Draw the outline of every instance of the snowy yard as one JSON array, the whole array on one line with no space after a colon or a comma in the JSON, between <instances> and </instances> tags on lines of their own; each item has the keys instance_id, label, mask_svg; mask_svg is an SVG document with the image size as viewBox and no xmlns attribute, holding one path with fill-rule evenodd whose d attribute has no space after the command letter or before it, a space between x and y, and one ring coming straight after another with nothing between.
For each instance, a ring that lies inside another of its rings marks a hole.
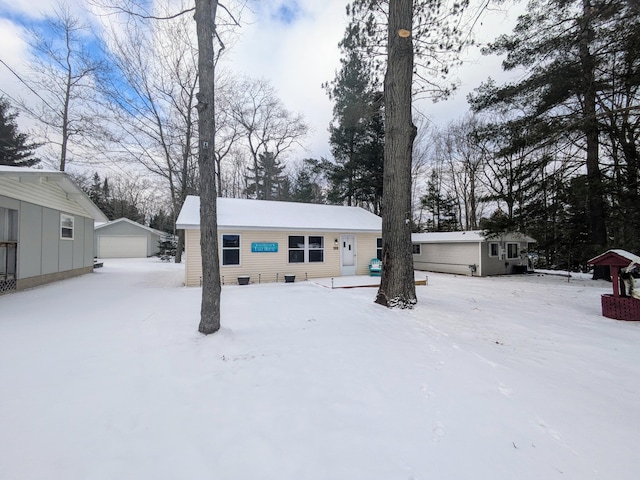
<instances>
[{"instance_id":1,"label":"snowy yard","mask_svg":"<svg viewBox=\"0 0 640 480\"><path fill-rule=\"evenodd\" d=\"M312 282L223 287L223 329L208 338L197 333L201 289L182 287L183 266L152 260L109 260L93 274L0 298L0 480L58 479L71 480L103 479L340 480L436 479L440 480L591 479L637 480L640 471L640 322L621 322L601 317L600 294L610 292L611 285L582 278L541 275L481 278L428 274L428 286L417 286L419 304L414 311L390 311L373 303L376 288L330 289Z\"/></svg>"}]
</instances>

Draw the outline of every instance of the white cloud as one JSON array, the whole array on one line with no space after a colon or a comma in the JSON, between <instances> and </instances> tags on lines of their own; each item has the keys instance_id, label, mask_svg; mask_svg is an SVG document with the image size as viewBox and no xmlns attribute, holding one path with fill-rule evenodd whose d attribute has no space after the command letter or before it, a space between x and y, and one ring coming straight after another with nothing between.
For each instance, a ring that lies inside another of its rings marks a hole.
<instances>
[{"instance_id":1,"label":"white cloud","mask_svg":"<svg viewBox=\"0 0 640 480\"><path fill-rule=\"evenodd\" d=\"M342 39L347 22L345 9L348 0L266 0L252 3L255 11L243 14L243 25L238 32L238 38L225 57L229 67L239 74L270 80L287 109L302 114L313 130L306 142L306 151L301 149L292 154L291 158L330 156L328 127L332 117L332 104L321 86L322 82L332 81L339 66L338 42ZM490 75L498 79L505 78L500 66L499 59L481 56L476 48L468 52L467 63L456 72L461 83L460 89L450 100L434 104L430 101L416 102L416 110L438 125L463 117L468 110L465 96ZM11 65L20 65L27 55L27 48L21 39L22 29L11 18L0 19L0 36L3 46L0 58ZM0 11L34 18L52 10L56 0L39 0L36 7L27 0L0 0ZM509 16L498 12L490 15L477 25L477 35L481 41L492 40L498 33L509 31L514 23L514 15ZM14 76L0 64L0 87L12 95L24 95L24 90ZM80 16L83 0L75 0L71 2L72 11ZM104 17L100 20L92 19L94 23L106 21Z\"/></svg>"}]
</instances>

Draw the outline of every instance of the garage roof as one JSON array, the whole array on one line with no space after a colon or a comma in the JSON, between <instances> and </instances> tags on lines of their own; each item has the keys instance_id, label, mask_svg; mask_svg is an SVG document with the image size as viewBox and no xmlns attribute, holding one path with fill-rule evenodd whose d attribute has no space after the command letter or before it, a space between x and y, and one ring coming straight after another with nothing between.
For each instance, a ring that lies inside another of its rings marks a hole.
<instances>
[{"instance_id":1,"label":"garage roof","mask_svg":"<svg viewBox=\"0 0 640 480\"><path fill-rule=\"evenodd\" d=\"M127 223L145 230L151 233L161 236L169 236L170 234L151 228L129 219L124 217L118 219L97 225L95 226L95 230L100 230L100 229L120 223Z\"/></svg>"},{"instance_id":2,"label":"garage roof","mask_svg":"<svg viewBox=\"0 0 640 480\"><path fill-rule=\"evenodd\" d=\"M412 243L476 243L494 240L494 238L485 235L483 230L473 230L469 231L443 232L412 233ZM536 242L533 238L517 232L505 233L505 240L521 240L530 243Z\"/></svg>"}]
</instances>

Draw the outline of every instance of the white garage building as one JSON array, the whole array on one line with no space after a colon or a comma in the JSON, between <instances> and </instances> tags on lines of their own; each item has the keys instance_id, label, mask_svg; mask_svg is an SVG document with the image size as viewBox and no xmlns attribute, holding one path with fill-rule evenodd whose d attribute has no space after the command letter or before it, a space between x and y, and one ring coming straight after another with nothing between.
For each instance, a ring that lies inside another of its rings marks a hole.
<instances>
[{"instance_id":1,"label":"white garage building","mask_svg":"<svg viewBox=\"0 0 640 480\"><path fill-rule=\"evenodd\" d=\"M94 246L96 254L98 258L143 258L152 256L158 253L159 249L159 241L170 235L140 224L124 217L97 226L95 227L94 236Z\"/></svg>"}]
</instances>

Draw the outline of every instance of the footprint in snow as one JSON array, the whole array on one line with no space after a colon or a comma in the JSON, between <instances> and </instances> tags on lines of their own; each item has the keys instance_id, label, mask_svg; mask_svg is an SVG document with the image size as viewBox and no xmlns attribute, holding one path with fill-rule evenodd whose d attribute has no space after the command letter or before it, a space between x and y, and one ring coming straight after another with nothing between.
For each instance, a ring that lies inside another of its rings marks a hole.
<instances>
[{"instance_id":1,"label":"footprint in snow","mask_svg":"<svg viewBox=\"0 0 640 480\"><path fill-rule=\"evenodd\" d=\"M445 425L438 421L436 421L433 426L432 432L433 434L432 439L434 443L438 443L444 436L446 432Z\"/></svg>"}]
</instances>

